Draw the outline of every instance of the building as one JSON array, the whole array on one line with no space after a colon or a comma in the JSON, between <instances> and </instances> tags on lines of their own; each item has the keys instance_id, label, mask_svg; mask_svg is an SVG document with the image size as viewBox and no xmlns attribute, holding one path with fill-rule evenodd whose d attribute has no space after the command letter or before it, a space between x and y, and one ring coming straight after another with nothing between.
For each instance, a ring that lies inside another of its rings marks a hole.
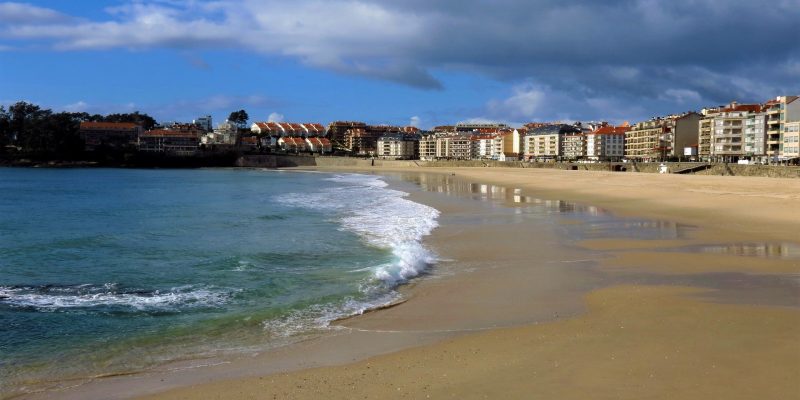
<instances>
[{"instance_id":1,"label":"building","mask_svg":"<svg viewBox=\"0 0 800 400\"><path fill-rule=\"evenodd\" d=\"M554 125L547 125L529 129L523 141L523 151L524 159L529 160L543 161L560 160L563 155L562 145L564 136L568 134L578 134L582 133L582 129L572 125L560 124Z\"/></svg>"},{"instance_id":2,"label":"building","mask_svg":"<svg viewBox=\"0 0 800 400\"><path fill-rule=\"evenodd\" d=\"M624 156L624 150L625 134L631 127L626 124L618 126L605 125L585 134L586 158L595 161L620 161Z\"/></svg>"},{"instance_id":3,"label":"building","mask_svg":"<svg viewBox=\"0 0 800 400\"><path fill-rule=\"evenodd\" d=\"M796 164L800 161L800 121L793 121L789 122L785 122L784 125L782 148L782 157L783 161L790 162Z\"/></svg>"},{"instance_id":4,"label":"building","mask_svg":"<svg viewBox=\"0 0 800 400\"><path fill-rule=\"evenodd\" d=\"M419 146L418 150L419 160L431 161L436 159L436 149L437 137L434 135L423 135L420 139L418 145Z\"/></svg>"},{"instance_id":5,"label":"building","mask_svg":"<svg viewBox=\"0 0 800 400\"><path fill-rule=\"evenodd\" d=\"M324 154L332 152L332 145L329 139L322 137L312 136L305 139L307 149L312 152L317 153Z\"/></svg>"},{"instance_id":6,"label":"building","mask_svg":"<svg viewBox=\"0 0 800 400\"><path fill-rule=\"evenodd\" d=\"M485 134L480 135L474 135L470 136L471 144L471 154L470 158L475 159L496 159L497 155L496 152L495 135Z\"/></svg>"},{"instance_id":7,"label":"building","mask_svg":"<svg viewBox=\"0 0 800 400\"><path fill-rule=\"evenodd\" d=\"M198 126L205 132L213 132L212 117L209 115L206 116L197 118L192 123Z\"/></svg>"},{"instance_id":8,"label":"building","mask_svg":"<svg viewBox=\"0 0 800 400\"><path fill-rule=\"evenodd\" d=\"M569 132L562 135L561 146L562 159L569 160L579 160L586 157L586 152L585 137L582 131L580 132Z\"/></svg>"},{"instance_id":9,"label":"building","mask_svg":"<svg viewBox=\"0 0 800 400\"><path fill-rule=\"evenodd\" d=\"M775 162L785 161L786 157L783 153L783 136L785 128L785 124L788 122L800 121L800 101L798 96L779 96L765 103L766 122L767 126L766 152L770 161Z\"/></svg>"},{"instance_id":10,"label":"building","mask_svg":"<svg viewBox=\"0 0 800 400\"><path fill-rule=\"evenodd\" d=\"M238 137L238 126L227 120L219 125L213 131L206 134L201 137L201 144L208 146L223 145L232 146L236 144Z\"/></svg>"},{"instance_id":11,"label":"building","mask_svg":"<svg viewBox=\"0 0 800 400\"><path fill-rule=\"evenodd\" d=\"M435 153L437 159L466 160L471 159L472 149L472 144L469 136L465 135L451 135L453 136L438 137L436 140L436 148Z\"/></svg>"},{"instance_id":12,"label":"building","mask_svg":"<svg viewBox=\"0 0 800 400\"><path fill-rule=\"evenodd\" d=\"M416 158L416 154L418 146L417 144L418 140L415 140L412 136L404 134L388 134L379 138L377 142L377 156L382 158L393 159L411 159Z\"/></svg>"},{"instance_id":13,"label":"building","mask_svg":"<svg viewBox=\"0 0 800 400\"><path fill-rule=\"evenodd\" d=\"M137 145L138 138L144 130L140 125L133 123L103 122L92 122L86 121L80 123L79 134L81 139L84 140L86 151L93 151L99 147L120 148L131 148Z\"/></svg>"},{"instance_id":14,"label":"building","mask_svg":"<svg viewBox=\"0 0 800 400\"><path fill-rule=\"evenodd\" d=\"M348 130L355 129L362 129L366 130L367 126L365 122L349 121L334 121L329 124L328 127L326 136L335 144L343 144L344 140L345 134Z\"/></svg>"},{"instance_id":15,"label":"building","mask_svg":"<svg viewBox=\"0 0 800 400\"><path fill-rule=\"evenodd\" d=\"M684 147L690 147L698 142L701 115L695 112L688 112L680 115L672 115L664 117L659 117L635 124L626 134L625 141L625 158L637 161L663 161L683 156Z\"/></svg>"},{"instance_id":16,"label":"building","mask_svg":"<svg viewBox=\"0 0 800 400\"><path fill-rule=\"evenodd\" d=\"M281 149L287 152L295 152L295 153L309 150L308 146L305 139L298 137L288 136L280 137L277 141L277 146Z\"/></svg>"},{"instance_id":17,"label":"building","mask_svg":"<svg viewBox=\"0 0 800 400\"><path fill-rule=\"evenodd\" d=\"M154 152L182 156L190 156L196 154L200 141L200 137L204 133L198 128L194 129L159 129L147 131L140 135L138 139L139 151L146 152Z\"/></svg>"},{"instance_id":18,"label":"building","mask_svg":"<svg viewBox=\"0 0 800 400\"><path fill-rule=\"evenodd\" d=\"M385 135L399 134L403 132L405 128L387 125L367 125L363 128L353 128L345 132L343 140L343 145L351 152L358 155L376 155L378 151L377 147L379 138Z\"/></svg>"},{"instance_id":19,"label":"building","mask_svg":"<svg viewBox=\"0 0 800 400\"><path fill-rule=\"evenodd\" d=\"M698 139L698 154L701 160L723 162L736 162L740 159L762 156L763 152L764 132L762 128L755 125L755 115L761 113L762 106L758 104L740 104L733 102L723 107L702 110L702 118L699 122ZM751 121L749 141L749 146L745 146L748 121ZM761 134L761 138L756 137L757 132ZM759 149L761 153L756 152Z\"/></svg>"}]
</instances>

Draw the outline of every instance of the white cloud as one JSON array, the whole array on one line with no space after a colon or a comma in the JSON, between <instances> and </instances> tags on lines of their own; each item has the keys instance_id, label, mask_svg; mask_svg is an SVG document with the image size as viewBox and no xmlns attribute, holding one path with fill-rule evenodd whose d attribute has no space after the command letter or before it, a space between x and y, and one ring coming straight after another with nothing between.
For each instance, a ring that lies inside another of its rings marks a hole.
<instances>
[{"instance_id":1,"label":"white cloud","mask_svg":"<svg viewBox=\"0 0 800 400\"><path fill-rule=\"evenodd\" d=\"M673 101L679 104L694 104L698 103L702 100L702 96L696 91L687 89L667 89L660 97L662 100Z\"/></svg>"},{"instance_id":2,"label":"white cloud","mask_svg":"<svg viewBox=\"0 0 800 400\"><path fill-rule=\"evenodd\" d=\"M63 107L64 110L68 112L84 112L88 110L89 108L89 104L83 101L78 101L78 102L70 104L67 105Z\"/></svg>"},{"instance_id":3,"label":"white cloud","mask_svg":"<svg viewBox=\"0 0 800 400\"><path fill-rule=\"evenodd\" d=\"M418 116L412 116L410 119L409 124L407 125L415 127L420 127L421 125L421 118Z\"/></svg>"},{"instance_id":4,"label":"white cloud","mask_svg":"<svg viewBox=\"0 0 800 400\"><path fill-rule=\"evenodd\" d=\"M17 23L22 21L26 24L36 24L67 21L71 18L63 14L48 8L39 7L24 3L12 2L4 2L0 4L0 22Z\"/></svg>"},{"instance_id":5,"label":"white cloud","mask_svg":"<svg viewBox=\"0 0 800 400\"><path fill-rule=\"evenodd\" d=\"M273 112L269 114L268 118L268 122L284 122L284 115L280 114L276 112Z\"/></svg>"}]
</instances>

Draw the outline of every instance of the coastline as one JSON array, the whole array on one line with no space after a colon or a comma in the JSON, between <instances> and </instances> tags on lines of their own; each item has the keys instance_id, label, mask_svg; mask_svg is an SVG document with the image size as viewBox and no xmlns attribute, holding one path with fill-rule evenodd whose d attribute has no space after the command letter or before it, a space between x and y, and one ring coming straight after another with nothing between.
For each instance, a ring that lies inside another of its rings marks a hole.
<instances>
[{"instance_id":1,"label":"coastline","mask_svg":"<svg viewBox=\"0 0 800 400\"><path fill-rule=\"evenodd\" d=\"M474 269L441 279L422 279L403 289L411 298L400 305L341 322L347 329L325 341L304 343L287 350L320 358L289 362L291 354L212 368L200 373L202 377L169 386L149 388L151 393L177 386L181 388L158 394L153 398L267 397L271 393L283 398L315 398L320 396L352 398L354 387L367 397L442 396L453 394L459 397L525 397L535 385L540 394L561 398L598 397L638 397L657 389L664 398L683 393L670 391L678 378L681 388L704 387L688 373L692 366L719 353L705 353L678 340L674 345L698 355L684 364L659 365L657 382L643 383L652 378L637 376L626 385L605 373L613 366L598 363L601 373L582 370L578 364L626 346L625 339L649 351L629 351L626 364L613 371L641 373L649 356L670 336L656 335L648 320L667 321L657 326L674 335L697 339L696 332L712 328L717 335L696 342L710 345L721 337L735 343L762 338L769 346L743 350L731 346L719 350L738 352L726 362L724 374L714 377L732 398L756 393L732 390L741 360L768 355L782 370L797 370L792 356L800 354L788 338L799 333L798 304L783 304L770 295L735 297L741 287L700 289L710 273L755 273L760 262L742 258L746 262L680 272L681 280L638 265L655 257L670 259L663 250L674 245L674 241L642 243L635 240L581 243L584 250L630 257L630 248L645 248L620 272L613 256L604 259L592 266L547 242L546 233L509 229L501 223L472 231L445 221L430 241L445 256L474 260ZM729 185L715 177L686 188L693 207L681 208L677 200L652 198L660 193L673 194L686 180L660 180L658 175L623 174L659 184L655 189L643 190L633 181L617 178L621 174L522 170L516 173L497 168L419 169L328 169L324 171L424 174L437 177L456 176L460 181L493 183L538 198L567 200L606 208L622 216L643 216L701 226L684 242L696 244L750 240L771 242L788 239L791 225L798 226L798 215L785 221L770 213L748 213L753 201L780 209L798 198L800 189L789 183L774 191L775 178L768 178L774 189L766 196L737 187L721 193L714 185ZM783 394L799 387L772 366L759 364L763 383ZM798 261L791 259L768 259L779 266L768 272L777 275L798 274ZM566 262L535 270L525 269L532 257ZM449 201L443 215L465 215L475 210ZM495 253L476 252L475 242L489 237L491 246L502 250ZM620 328L609 323L622 316L631 334L611 340ZM723 214L732 210L749 214L731 224ZM538 239L519 247L520 242L504 243L521 234ZM606 189L584 188L581 184L606 180ZM724 313L727 322L708 325L703 322ZM519 192L510 190L499 197L509 204ZM708 213L710 197L722 208L718 213ZM537 370L546 381L531 380L530 369ZM572 378L581 382L576 393L568 391ZM698 389L697 398L722 394ZM752 333L758 326L770 326L770 333ZM729 326L739 326L742 334L724 331ZM422 191L415 200L433 201ZM768 396L766 385L754 389ZM504 297L525 292L531 297ZM783 300L798 289L790 286ZM628 190L616 197L613 188ZM363 348L342 348L362 342ZM453 310L467 310L454 317ZM569 349L578 344L582 352ZM638 337L643 332L653 337Z\"/></svg>"}]
</instances>

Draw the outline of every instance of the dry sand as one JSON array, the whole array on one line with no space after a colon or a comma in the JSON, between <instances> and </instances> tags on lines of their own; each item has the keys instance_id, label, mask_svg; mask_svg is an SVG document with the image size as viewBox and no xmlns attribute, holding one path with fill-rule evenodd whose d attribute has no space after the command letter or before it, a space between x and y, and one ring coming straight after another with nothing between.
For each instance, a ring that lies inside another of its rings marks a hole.
<instances>
[{"instance_id":1,"label":"dry sand","mask_svg":"<svg viewBox=\"0 0 800 400\"><path fill-rule=\"evenodd\" d=\"M439 265L436 279L423 279L405 290L409 300L399 306L342 322L349 333L321 348L339 350L360 361L347 364L348 357L340 357L334 366L237 378L222 373L210 383L182 387L154 395L153 399L390 398L712 398L773 399L800 398L800 258L784 257L798 243L800 180L489 168L376 170L376 173L407 174L428 190L481 193L502 198L511 206L525 197L564 200L606 208L622 215L642 216L700 226L673 240L639 240L614 237L585 241L572 247L552 241L552 232L524 223L510 223L516 215L487 212L455 197L435 206L443 208L442 225L430 242L444 256L458 261ZM716 245L733 246L752 243L785 248L779 257L732 253L701 253L682 249ZM363 359L368 340L384 343L371 354L390 353ZM413 335L395 349L385 343L402 334ZM451 331L462 334L437 341L433 334ZM434 194L422 192L419 201L437 203ZM324 357L314 346L306 357ZM413 344L415 332L421 346L398 351ZM591 258L599 252L605 256L597 264ZM573 205L556 202L554 206L569 209ZM499 185L495 187L474 186L475 182ZM564 225L583 223L564 219ZM263 358L252 363L271 363Z\"/></svg>"}]
</instances>

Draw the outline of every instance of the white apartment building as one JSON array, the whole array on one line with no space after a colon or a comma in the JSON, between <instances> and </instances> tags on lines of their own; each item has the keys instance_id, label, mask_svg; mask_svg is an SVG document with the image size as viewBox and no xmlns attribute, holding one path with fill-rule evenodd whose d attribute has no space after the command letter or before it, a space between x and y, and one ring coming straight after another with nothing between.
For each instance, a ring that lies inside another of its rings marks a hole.
<instances>
[{"instance_id":1,"label":"white apartment building","mask_svg":"<svg viewBox=\"0 0 800 400\"><path fill-rule=\"evenodd\" d=\"M395 135L385 135L379 138L377 142L377 150L376 154L378 157L392 159L412 159L415 155L415 141L405 137L401 134Z\"/></svg>"},{"instance_id":2,"label":"white apartment building","mask_svg":"<svg viewBox=\"0 0 800 400\"><path fill-rule=\"evenodd\" d=\"M598 161L620 161L624 156L624 146L625 134L631 127L624 125L619 127L609 126L603 126L593 131L586 134L586 157L591 160Z\"/></svg>"}]
</instances>

